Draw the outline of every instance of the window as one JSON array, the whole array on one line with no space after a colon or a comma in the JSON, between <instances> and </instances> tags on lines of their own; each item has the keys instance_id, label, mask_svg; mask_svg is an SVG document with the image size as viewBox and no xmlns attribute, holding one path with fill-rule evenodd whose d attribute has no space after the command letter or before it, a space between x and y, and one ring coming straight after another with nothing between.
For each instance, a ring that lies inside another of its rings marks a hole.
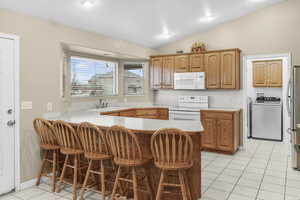
<instances>
[{"instance_id":1,"label":"window","mask_svg":"<svg viewBox=\"0 0 300 200\"><path fill-rule=\"evenodd\" d=\"M143 95L144 85L144 69L143 64L138 64L134 63L136 64L124 64L124 87L125 95Z\"/></svg>"},{"instance_id":2,"label":"window","mask_svg":"<svg viewBox=\"0 0 300 200\"><path fill-rule=\"evenodd\" d=\"M88 97L99 96L111 96L117 94L117 71L118 63L108 61L77 57L70 57L71 71L71 96L79 97L84 96Z\"/></svg>"}]
</instances>

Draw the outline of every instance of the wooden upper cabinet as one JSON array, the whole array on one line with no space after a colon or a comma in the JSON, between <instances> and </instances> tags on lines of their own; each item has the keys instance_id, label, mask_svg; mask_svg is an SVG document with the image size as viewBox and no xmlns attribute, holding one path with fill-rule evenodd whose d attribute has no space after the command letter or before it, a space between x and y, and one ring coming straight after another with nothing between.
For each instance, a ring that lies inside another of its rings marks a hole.
<instances>
[{"instance_id":1,"label":"wooden upper cabinet","mask_svg":"<svg viewBox=\"0 0 300 200\"><path fill-rule=\"evenodd\" d=\"M267 62L261 61L254 61L253 64L253 87L267 87L268 70L267 66Z\"/></svg>"},{"instance_id":2,"label":"wooden upper cabinet","mask_svg":"<svg viewBox=\"0 0 300 200\"><path fill-rule=\"evenodd\" d=\"M221 62L220 66L221 68L220 72L221 80L221 88L228 89L232 89L239 88L239 77L240 77L239 73L239 69L237 66L237 57L239 57L235 51L224 51L226 52L221 52Z\"/></svg>"},{"instance_id":3,"label":"wooden upper cabinet","mask_svg":"<svg viewBox=\"0 0 300 200\"><path fill-rule=\"evenodd\" d=\"M177 55L179 56L175 56L174 61L175 72L189 72L189 55Z\"/></svg>"},{"instance_id":4,"label":"wooden upper cabinet","mask_svg":"<svg viewBox=\"0 0 300 200\"><path fill-rule=\"evenodd\" d=\"M271 61L254 61L253 64L253 87L282 87L282 60L275 60Z\"/></svg>"},{"instance_id":5,"label":"wooden upper cabinet","mask_svg":"<svg viewBox=\"0 0 300 200\"><path fill-rule=\"evenodd\" d=\"M174 56L170 56L168 57L164 57L163 61L162 76L162 88L165 88L169 89L173 88L174 82Z\"/></svg>"},{"instance_id":6,"label":"wooden upper cabinet","mask_svg":"<svg viewBox=\"0 0 300 200\"><path fill-rule=\"evenodd\" d=\"M162 73L163 61L163 57L156 57L151 59L151 86L153 89L157 89L161 88L162 78Z\"/></svg>"},{"instance_id":7,"label":"wooden upper cabinet","mask_svg":"<svg viewBox=\"0 0 300 200\"><path fill-rule=\"evenodd\" d=\"M205 54L205 59L206 77L206 87L209 89L215 89L220 88L220 53L216 52L217 53L209 53Z\"/></svg>"},{"instance_id":8,"label":"wooden upper cabinet","mask_svg":"<svg viewBox=\"0 0 300 200\"><path fill-rule=\"evenodd\" d=\"M268 81L268 86L271 87L282 87L282 60L276 60L272 61L269 61L268 64L268 72L269 76Z\"/></svg>"},{"instance_id":9,"label":"wooden upper cabinet","mask_svg":"<svg viewBox=\"0 0 300 200\"><path fill-rule=\"evenodd\" d=\"M210 51L203 53L197 53L175 54L163 55L155 56L151 57L152 66L151 71L152 69L151 85L153 89L167 88L169 89L173 88L173 79L174 73L193 72L205 72L206 86L207 89L240 89L240 49L228 49L226 50L222 50ZM277 81L272 79L273 85L278 85ZM273 71L274 74L278 74L277 72Z\"/></svg>"},{"instance_id":10,"label":"wooden upper cabinet","mask_svg":"<svg viewBox=\"0 0 300 200\"><path fill-rule=\"evenodd\" d=\"M205 72L204 58L204 54L193 54L191 55L190 56L190 71L193 72Z\"/></svg>"}]
</instances>

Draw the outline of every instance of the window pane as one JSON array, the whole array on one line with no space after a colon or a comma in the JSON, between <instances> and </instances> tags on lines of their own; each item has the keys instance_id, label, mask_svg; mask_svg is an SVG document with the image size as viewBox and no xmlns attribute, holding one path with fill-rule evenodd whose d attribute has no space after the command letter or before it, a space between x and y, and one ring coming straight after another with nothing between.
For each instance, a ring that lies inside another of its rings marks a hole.
<instances>
[{"instance_id":1,"label":"window pane","mask_svg":"<svg viewBox=\"0 0 300 200\"><path fill-rule=\"evenodd\" d=\"M143 95L144 85L144 72L143 65L141 64L125 64L124 67L124 77L125 75L124 82L124 86L125 94L128 95Z\"/></svg>"},{"instance_id":2,"label":"window pane","mask_svg":"<svg viewBox=\"0 0 300 200\"><path fill-rule=\"evenodd\" d=\"M94 60L85 58L71 57L71 96L93 96L116 95L116 71L117 63L99 60Z\"/></svg>"}]
</instances>

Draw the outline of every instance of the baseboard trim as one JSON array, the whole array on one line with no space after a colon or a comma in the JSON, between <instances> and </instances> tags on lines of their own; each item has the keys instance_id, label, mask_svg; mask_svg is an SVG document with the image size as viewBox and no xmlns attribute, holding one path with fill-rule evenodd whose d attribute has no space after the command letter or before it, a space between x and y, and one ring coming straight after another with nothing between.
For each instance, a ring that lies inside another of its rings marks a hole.
<instances>
[{"instance_id":1,"label":"baseboard trim","mask_svg":"<svg viewBox=\"0 0 300 200\"><path fill-rule=\"evenodd\" d=\"M34 179L32 179L28 181L21 183L20 188L18 189L23 190L29 188L35 185L37 180L35 177Z\"/></svg>"}]
</instances>

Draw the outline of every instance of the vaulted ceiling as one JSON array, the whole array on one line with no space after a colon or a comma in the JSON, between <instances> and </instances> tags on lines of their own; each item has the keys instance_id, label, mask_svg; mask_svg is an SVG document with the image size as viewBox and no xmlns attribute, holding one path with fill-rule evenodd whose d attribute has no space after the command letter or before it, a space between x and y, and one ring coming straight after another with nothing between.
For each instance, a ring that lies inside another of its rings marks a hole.
<instances>
[{"instance_id":1,"label":"vaulted ceiling","mask_svg":"<svg viewBox=\"0 0 300 200\"><path fill-rule=\"evenodd\" d=\"M130 41L148 47L155 48L179 39L196 32L204 31L217 25L237 18L241 16L246 15L258 9L259 9L284 0L0 0L0 8L7 8L13 10L40 17L74 27L103 34L115 38Z\"/></svg>"}]
</instances>

